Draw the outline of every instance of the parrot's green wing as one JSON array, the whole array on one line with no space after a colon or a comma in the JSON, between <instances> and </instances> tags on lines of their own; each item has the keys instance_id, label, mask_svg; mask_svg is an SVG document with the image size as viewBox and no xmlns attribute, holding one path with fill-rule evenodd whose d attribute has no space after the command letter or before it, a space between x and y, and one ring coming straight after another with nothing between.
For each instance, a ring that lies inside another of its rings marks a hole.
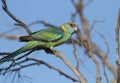
<instances>
[{"instance_id":1,"label":"parrot's green wing","mask_svg":"<svg viewBox=\"0 0 120 83\"><path fill-rule=\"evenodd\" d=\"M51 41L56 41L63 37L63 33L61 29L57 28L47 28L49 29L45 29L32 33L31 36L32 38L37 40L50 42Z\"/></svg>"}]
</instances>

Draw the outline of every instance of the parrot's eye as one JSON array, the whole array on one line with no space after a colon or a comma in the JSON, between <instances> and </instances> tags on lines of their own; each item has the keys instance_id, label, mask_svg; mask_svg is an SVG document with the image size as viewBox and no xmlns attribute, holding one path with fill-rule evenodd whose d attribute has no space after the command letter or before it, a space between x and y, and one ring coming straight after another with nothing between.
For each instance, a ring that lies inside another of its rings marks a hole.
<instances>
[{"instance_id":1,"label":"parrot's eye","mask_svg":"<svg viewBox=\"0 0 120 83\"><path fill-rule=\"evenodd\" d=\"M70 25L71 27L75 27L76 25L72 23Z\"/></svg>"}]
</instances>

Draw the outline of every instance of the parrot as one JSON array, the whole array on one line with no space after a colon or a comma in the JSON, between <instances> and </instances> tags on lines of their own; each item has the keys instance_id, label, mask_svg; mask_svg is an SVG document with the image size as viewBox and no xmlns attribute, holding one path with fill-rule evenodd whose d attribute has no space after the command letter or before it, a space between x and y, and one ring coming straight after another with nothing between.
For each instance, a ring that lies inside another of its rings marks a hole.
<instances>
[{"instance_id":1,"label":"parrot","mask_svg":"<svg viewBox=\"0 0 120 83\"><path fill-rule=\"evenodd\" d=\"M32 50L36 48L40 48L53 49L53 47L55 47L65 43L71 38L72 34L76 32L78 28L75 23L70 22L62 24L59 28L53 27L45 29L40 30L32 33L30 35L24 36L20 36L19 40L22 42L27 42L27 44L26 44L22 47L15 51L0 59L0 64L1 64L8 61L12 59L18 55L25 52Z\"/></svg>"}]
</instances>

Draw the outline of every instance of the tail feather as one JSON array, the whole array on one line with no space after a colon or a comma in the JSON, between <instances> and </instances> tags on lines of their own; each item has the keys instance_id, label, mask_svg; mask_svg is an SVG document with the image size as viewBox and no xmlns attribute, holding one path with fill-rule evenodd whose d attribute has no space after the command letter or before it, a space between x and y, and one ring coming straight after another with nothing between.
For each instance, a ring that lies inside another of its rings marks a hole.
<instances>
[{"instance_id":1,"label":"tail feather","mask_svg":"<svg viewBox=\"0 0 120 83\"><path fill-rule=\"evenodd\" d=\"M31 41L32 42L28 42L28 44L27 44L14 52L6 56L1 59L0 60L0 64L1 64L8 61L16 56L20 54L28 51L31 50L37 46L35 42Z\"/></svg>"}]
</instances>

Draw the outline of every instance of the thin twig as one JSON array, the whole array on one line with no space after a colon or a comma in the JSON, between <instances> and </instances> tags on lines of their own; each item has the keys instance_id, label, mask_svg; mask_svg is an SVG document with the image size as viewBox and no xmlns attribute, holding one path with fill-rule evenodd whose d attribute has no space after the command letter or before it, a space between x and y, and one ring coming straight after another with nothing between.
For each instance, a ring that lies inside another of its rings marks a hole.
<instances>
[{"instance_id":1,"label":"thin twig","mask_svg":"<svg viewBox=\"0 0 120 83\"><path fill-rule=\"evenodd\" d=\"M108 55L110 52L108 41L104 36L105 35L103 35L97 31L95 29L95 33L96 31L104 41L106 46L107 51L105 55L106 55L106 59L108 56Z\"/></svg>"},{"instance_id":2,"label":"thin twig","mask_svg":"<svg viewBox=\"0 0 120 83\"><path fill-rule=\"evenodd\" d=\"M74 49L73 52L74 58L75 56L76 65L76 69L79 70L79 66L80 66L79 62L79 58L78 57L76 54L76 48L75 44L72 40L71 38L72 45Z\"/></svg>"},{"instance_id":3,"label":"thin twig","mask_svg":"<svg viewBox=\"0 0 120 83\"><path fill-rule=\"evenodd\" d=\"M75 0L71 0L71 2L76 9L76 5Z\"/></svg>"},{"instance_id":4,"label":"thin twig","mask_svg":"<svg viewBox=\"0 0 120 83\"><path fill-rule=\"evenodd\" d=\"M103 64L103 67L104 75L106 79L107 83L109 83L109 81L106 71L105 64Z\"/></svg>"},{"instance_id":5,"label":"thin twig","mask_svg":"<svg viewBox=\"0 0 120 83\"><path fill-rule=\"evenodd\" d=\"M102 23L106 21L104 20L94 20L91 26L90 31L91 31L95 28L95 24L98 23Z\"/></svg>"},{"instance_id":6,"label":"thin twig","mask_svg":"<svg viewBox=\"0 0 120 83\"><path fill-rule=\"evenodd\" d=\"M74 24L75 20L76 16L77 16L77 12L75 10L75 12L71 14L71 20Z\"/></svg>"},{"instance_id":7,"label":"thin twig","mask_svg":"<svg viewBox=\"0 0 120 83\"><path fill-rule=\"evenodd\" d=\"M14 63L14 60L5 70L3 73L4 76L9 70ZM1 69L0 68L0 70L1 70Z\"/></svg>"},{"instance_id":8,"label":"thin twig","mask_svg":"<svg viewBox=\"0 0 120 83\"><path fill-rule=\"evenodd\" d=\"M12 40L18 40L20 36L8 35L4 34L0 34L0 38L6 38Z\"/></svg>"},{"instance_id":9,"label":"thin twig","mask_svg":"<svg viewBox=\"0 0 120 83\"><path fill-rule=\"evenodd\" d=\"M116 77L116 73L115 69L106 58L106 55L102 53L102 52L93 42L92 45L93 51L97 56L98 54L98 57L102 60L103 64L105 64L110 71L112 72L115 77Z\"/></svg>"},{"instance_id":10,"label":"thin twig","mask_svg":"<svg viewBox=\"0 0 120 83\"><path fill-rule=\"evenodd\" d=\"M93 0L89 0L84 4L84 8L90 4Z\"/></svg>"},{"instance_id":11,"label":"thin twig","mask_svg":"<svg viewBox=\"0 0 120 83\"><path fill-rule=\"evenodd\" d=\"M45 26L49 27L53 27L57 28L59 26L56 26L50 23L46 22L42 20L38 20L34 22L33 22L27 25L30 26L37 24L43 24Z\"/></svg>"}]
</instances>

